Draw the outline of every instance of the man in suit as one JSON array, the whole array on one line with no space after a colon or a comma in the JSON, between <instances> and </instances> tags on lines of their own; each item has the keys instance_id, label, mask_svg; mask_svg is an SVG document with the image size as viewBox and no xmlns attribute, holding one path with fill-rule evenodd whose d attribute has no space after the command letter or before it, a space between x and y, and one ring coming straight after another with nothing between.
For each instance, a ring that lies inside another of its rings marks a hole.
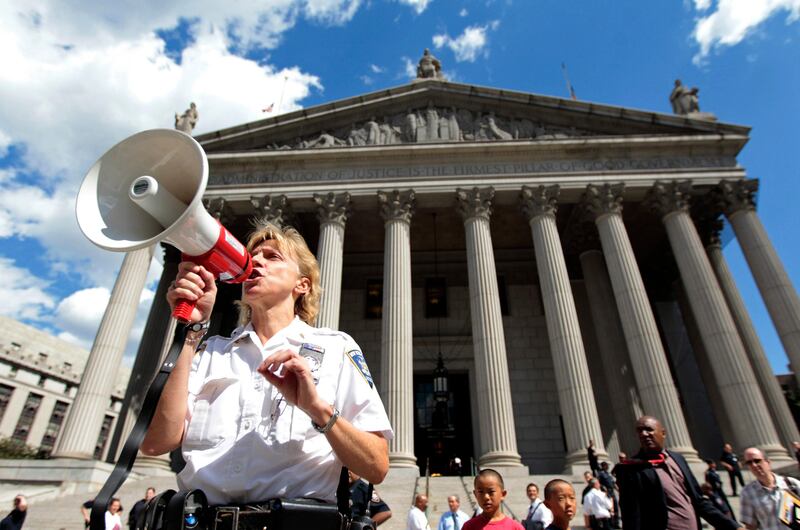
<instances>
[{"instance_id":1,"label":"man in suit","mask_svg":"<svg viewBox=\"0 0 800 530\"><path fill-rule=\"evenodd\" d=\"M724 515L703 495L697 482L683 457L664 448L667 432L658 419L651 416L644 416L637 421L636 428L640 444L640 453L618 466L617 479L620 492L620 501L623 529L628 530L700 530L701 517L717 530L740 530L739 524Z\"/></svg>"}]
</instances>

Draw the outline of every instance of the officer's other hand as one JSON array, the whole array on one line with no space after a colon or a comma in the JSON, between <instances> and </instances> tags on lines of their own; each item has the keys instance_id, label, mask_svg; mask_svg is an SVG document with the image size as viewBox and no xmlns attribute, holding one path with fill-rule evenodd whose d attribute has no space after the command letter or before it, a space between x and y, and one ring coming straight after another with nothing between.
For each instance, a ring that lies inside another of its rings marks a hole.
<instances>
[{"instance_id":1,"label":"officer's other hand","mask_svg":"<svg viewBox=\"0 0 800 530\"><path fill-rule=\"evenodd\" d=\"M297 406L315 420L315 410L323 405L318 395L309 364L305 358L290 350L282 350L267 357L256 370L261 374L282 393L283 397L292 405Z\"/></svg>"},{"instance_id":2,"label":"officer's other hand","mask_svg":"<svg viewBox=\"0 0 800 530\"><path fill-rule=\"evenodd\" d=\"M172 311L179 300L183 299L197 303L190 318L192 322L205 322L210 319L217 293L217 289L214 276L206 268L189 261L179 263L177 276L168 289L166 299Z\"/></svg>"}]
</instances>

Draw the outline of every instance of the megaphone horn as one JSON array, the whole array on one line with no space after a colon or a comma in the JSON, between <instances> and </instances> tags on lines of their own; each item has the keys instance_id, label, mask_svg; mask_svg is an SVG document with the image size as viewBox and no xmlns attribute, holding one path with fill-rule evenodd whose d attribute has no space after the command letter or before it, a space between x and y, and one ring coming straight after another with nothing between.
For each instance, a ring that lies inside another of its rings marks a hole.
<instances>
[{"instance_id":1,"label":"megaphone horn","mask_svg":"<svg viewBox=\"0 0 800 530\"><path fill-rule=\"evenodd\" d=\"M135 134L115 145L96 161L83 180L77 197L76 214L80 230L94 244L106 250L125 252L147 247L161 241L171 244L183 253L183 259L203 266L221 280L230 283L241 283L252 274L252 263L246 247L204 209L202 199L208 177L208 161L202 148L190 135L172 129L154 129ZM190 320L194 303L181 299L173 312L174 317L185 322Z\"/></svg>"}]
</instances>

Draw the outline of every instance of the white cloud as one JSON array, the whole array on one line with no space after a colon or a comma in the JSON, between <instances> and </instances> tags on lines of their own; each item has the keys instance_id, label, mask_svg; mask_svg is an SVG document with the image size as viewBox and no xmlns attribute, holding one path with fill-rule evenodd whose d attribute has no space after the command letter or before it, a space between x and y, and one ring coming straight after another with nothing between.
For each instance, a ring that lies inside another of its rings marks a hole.
<instances>
[{"instance_id":1,"label":"white cloud","mask_svg":"<svg viewBox=\"0 0 800 530\"><path fill-rule=\"evenodd\" d=\"M360 6L362 0L305 0L304 5L305 14L310 18L326 23L340 25L345 23L352 19Z\"/></svg>"},{"instance_id":2,"label":"white cloud","mask_svg":"<svg viewBox=\"0 0 800 530\"><path fill-rule=\"evenodd\" d=\"M477 25L467 27L457 38L452 38L446 33L434 35L432 39L434 46L438 49L445 47L449 48L454 54L457 62L474 62L481 55L485 57L489 55L487 46L488 42L487 32L490 30L495 31L499 26L499 21L496 20L481 26Z\"/></svg>"},{"instance_id":3,"label":"white cloud","mask_svg":"<svg viewBox=\"0 0 800 530\"><path fill-rule=\"evenodd\" d=\"M374 79L371 77L367 75L363 75L359 77L361 78L360 79L365 85L370 86L374 84Z\"/></svg>"},{"instance_id":4,"label":"white cloud","mask_svg":"<svg viewBox=\"0 0 800 530\"><path fill-rule=\"evenodd\" d=\"M385 69L379 66L374 64L370 64L370 69L373 73L377 74L382 73L386 70Z\"/></svg>"},{"instance_id":5,"label":"white cloud","mask_svg":"<svg viewBox=\"0 0 800 530\"><path fill-rule=\"evenodd\" d=\"M397 0L402 4L410 6L415 10L418 15L425 11L427 7L433 0Z\"/></svg>"},{"instance_id":6,"label":"white cloud","mask_svg":"<svg viewBox=\"0 0 800 530\"><path fill-rule=\"evenodd\" d=\"M400 77L404 76L411 79L416 78L417 72L415 63L409 58L405 56L400 58L403 63L403 74L400 75Z\"/></svg>"},{"instance_id":7,"label":"white cloud","mask_svg":"<svg viewBox=\"0 0 800 530\"><path fill-rule=\"evenodd\" d=\"M46 291L50 283L35 276L31 271L17 266L14 260L9 258L0 256L0 275L4 279L0 286L0 314L15 319L42 320L45 314L55 306L55 298Z\"/></svg>"},{"instance_id":8,"label":"white cloud","mask_svg":"<svg viewBox=\"0 0 800 530\"><path fill-rule=\"evenodd\" d=\"M701 63L714 47L732 46L740 42L759 25L767 19L780 11L789 11L787 23L794 22L800 18L800 0L717 0L715 8L711 13L698 19L693 32L693 37L700 46L700 50L694 58L696 64ZM699 11L705 11L711 8L711 0L695 0L695 8Z\"/></svg>"},{"instance_id":9,"label":"white cloud","mask_svg":"<svg viewBox=\"0 0 800 530\"><path fill-rule=\"evenodd\" d=\"M461 17L465 17L468 16L468 11L466 8L462 8L459 12L459 16Z\"/></svg>"},{"instance_id":10,"label":"white cloud","mask_svg":"<svg viewBox=\"0 0 800 530\"><path fill-rule=\"evenodd\" d=\"M73 293L62 300L55 311L55 318L53 325L57 326L60 330L58 337L88 349L91 348L110 297L110 291L103 287L96 287L79 290ZM142 290L135 318L126 345L124 355L127 359L126 363L131 364L143 332L146 321L154 296L154 291L147 289Z\"/></svg>"}]
</instances>

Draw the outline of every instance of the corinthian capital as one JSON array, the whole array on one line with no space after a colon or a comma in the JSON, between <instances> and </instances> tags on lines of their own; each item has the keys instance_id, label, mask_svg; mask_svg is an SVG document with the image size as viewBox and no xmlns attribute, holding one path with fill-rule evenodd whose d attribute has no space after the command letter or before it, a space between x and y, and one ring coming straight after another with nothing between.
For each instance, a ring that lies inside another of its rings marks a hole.
<instances>
[{"instance_id":1,"label":"corinthian capital","mask_svg":"<svg viewBox=\"0 0 800 530\"><path fill-rule=\"evenodd\" d=\"M229 224L234 218L233 213L225 198L220 197L205 199L202 201L204 206L210 215L219 221L223 225Z\"/></svg>"},{"instance_id":2,"label":"corinthian capital","mask_svg":"<svg viewBox=\"0 0 800 530\"><path fill-rule=\"evenodd\" d=\"M594 218L608 214L621 214L622 208L624 184L622 183L612 185L607 183L600 186L589 184L582 196L581 202L588 213Z\"/></svg>"},{"instance_id":3,"label":"corinthian capital","mask_svg":"<svg viewBox=\"0 0 800 530\"><path fill-rule=\"evenodd\" d=\"M400 220L409 223L415 207L415 192L412 190L403 191L395 190L391 192L378 191L378 200L381 214L385 221Z\"/></svg>"},{"instance_id":4,"label":"corinthian capital","mask_svg":"<svg viewBox=\"0 0 800 530\"><path fill-rule=\"evenodd\" d=\"M317 217L321 224L332 222L344 226L350 213L351 197L349 193L335 194L332 192L325 194L314 194L314 200L317 205Z\"/></svg>"},{"instance_id":5,"label":"corinthian capital","mask_svg":"<svg viewBox=\"0 0 800 530\"><path fill-rule=\"evenodd\" d=\"M474 217L489 219L492 212L492 203L495 193L494 188L490 187L481 189L477 187L468 190L458 188L456 192L457 206L457 210L465 221Z\"/></svg>"},{"instance_id":6,"label":"corinthian capital","mask_svg":"<svg viewBox=\"0 0 800 530\"><path fill-rule=\"evenodd\" d=\"M537 187L523 186L520 196L524 215L530 220L541 215L555 215L560 188L558 185L547 186L541 185Z\"/></svg>"},{"instance_id":7,"label":"corinthian capital","mask_svg":"<svg viewBox=\"0 0 800 530\"><path fill-rule=\"evenodd\" d=\"M719 199L720 205L727 216L730 216L740 211L747 211L755 209L756 197L759 185L759 181L755 179L751 180L723 181L719 183L714 193Z\"/></svg>"},{"instance_id":8,"label":"corinthian capital","mask_svg":"<svg viewBox=\"0 0 800 530\"><path fill-rule=\"evenodd\" d=\"M678 211L688 211L689 207L689 201L691 190L691 181L686 181L656 182L646 195L644 202L645 205L660 215L664 216L670 213Z\"/></svg>"},{"instance_id":9,"label":"corinthian capital","mask_svg":"<svg viewBox=\"0 0 800 530\"><path fill-rule=\"evenodd\" d=\"M279 226L287 224L292 214L290 204L286 195L265 195L263 196L251 196L251 202L255 209L257 216L263 220Z\"/></svg>"}]
</instances>

